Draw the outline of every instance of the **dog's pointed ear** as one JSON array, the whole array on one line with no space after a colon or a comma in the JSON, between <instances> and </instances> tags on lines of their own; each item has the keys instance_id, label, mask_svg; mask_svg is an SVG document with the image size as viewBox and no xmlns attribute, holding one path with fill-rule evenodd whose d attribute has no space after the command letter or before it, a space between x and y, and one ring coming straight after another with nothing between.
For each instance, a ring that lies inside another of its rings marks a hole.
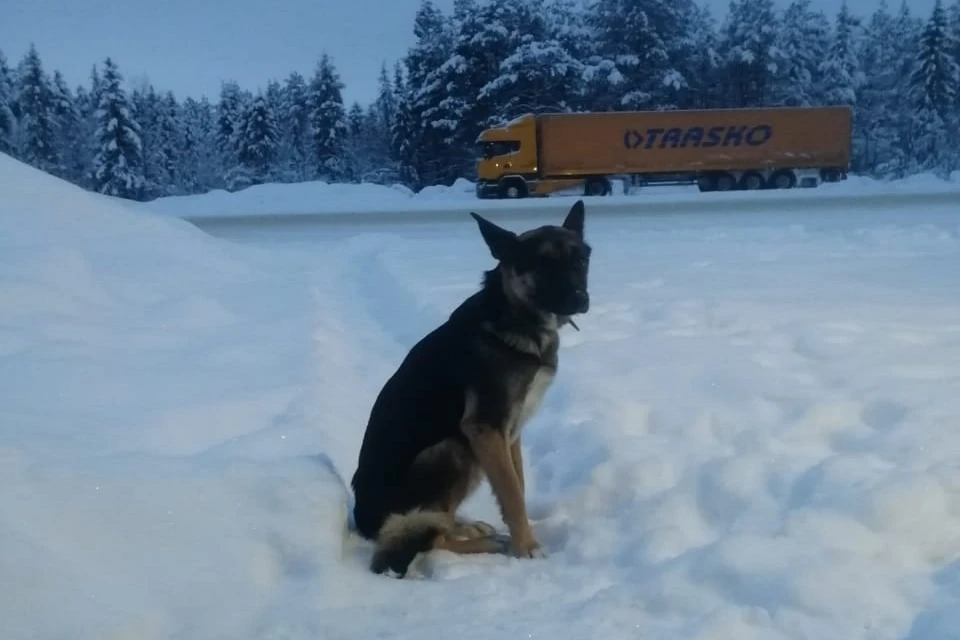
<instances>
[{"instance_id":1,"label":"dog's pointed ear","mask_svg":"<svg viewBox=\"0 0 960 640\"><path fill-rule=\"evenodd\" d=\"M516 240L516 234L500 227L476 213L471 211L470 215L477 221L481 233L494 258L501 260L507 259L511 255L514 244Z\"/></svg>"},{"instance_id":2,"label":"dog's pointed ear","mask_svg":"<svg viewBox=\"0 0 960 640\"><path fill-rule=\"evenodd\" d=\"M585 208L582 200L577 200L571 208L566 217L562 225L563 228L573 231L582 238L584 231L584 224Z\"/></svg>"}]
</instances>

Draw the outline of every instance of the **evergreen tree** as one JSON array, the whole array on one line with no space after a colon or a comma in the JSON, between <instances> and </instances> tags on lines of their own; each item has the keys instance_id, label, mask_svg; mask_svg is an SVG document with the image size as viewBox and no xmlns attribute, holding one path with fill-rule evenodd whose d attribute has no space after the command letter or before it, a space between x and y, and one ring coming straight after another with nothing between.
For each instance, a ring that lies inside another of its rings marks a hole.
<instances>
[{"instance_id":1,"label":"evergreen tree","mask_svg":"<svg viewBox=\"0 0 960 640\"><path fill-rule=\"evenodd\" d=\"M404 78L401 66L397 62L394 72L393 93L396 98L396 113L389 131L389 144L390 156L396 166L397 178L400 182L410 188L414 188L419 184L420 180L416 170L417 162L417 155L414 143L416 136L414 121L411 109L412 99Z\"/></svg>"},{"instance_id":2,"label":"evergreen tree","mask_svg":"<svg viewBox=\"0 0 960 640\"><path fill-rule=\"evenodd\" d=\"M722 92L717 81L722 65L722 59L719 52L719 41L713 17L707 7L695 7L689 27L692 49L683 64L687 87L686 95L679 98L679 105L684 108L714 108L722 105Z\"/></svg>"},{"instance_id":3,"label":"evergreen tree","mask_svg":"<svg viewBox=\"0 0 960 640\"><path fill-rule=\"evenodd\" d=\"M857 35L860 21L849 12L848 6L844 0L839 11L831 44L826 58L821 66L824 102L831 105L854 105L857 100L857 92L861 83L857 53L858 44Z\"/></svg>"},{"instance_id":4,"label":"evergreen tree","mask_svg":"<svg viewBox=\"0 0 960 640\"><path fill-rule=\"evenodd\" d=\"M221 83L220 98L217 107L217 146L221 162L221 169L224 176L239 165L239 136L240 122L248 104L247 97L237 82L232 80Z\"/></svg>"},{"instance_id":5,"label":"evergreen tree","mask_svg":"<svg viewBox=\"0 0 960 640\"><path fill-rule=\"evenodd\" d=\"M543 42L530 42L521 45L501 63L499 75L480 90L479 96L480 100L489 100L497 106L493 122L499 121L504 122L525 113L565 112L572 111L576 104L576 97L582 93L581 85L584 73L584 65L563 48L559 41L554 39Z\"/></svg>"},{"instance_id":6,"label":"evergreen tree","mask_svg":"<svg viewBox=\"0 0 960 640\"><path fill-rule=\"evenodd\" d=\"M54 174L67 180L75 182L82 180L82 174L78 172L79 159L84 142L80 136L80 114L77 108L74 96L65 81L60 71L55 71L51 87L53 103L53 114L56 125L57 136L55 144L58 160Z\"/></svg>"},{"instance_id":7,"label":"evergreen tree","mask_svg":"<svg viewBox=\"0 0 960 640\"><path fill-rule=\"evenodd\" d=\"M32 43L18 70L18 105L19 109L18 138L19 157L25 162L43 171L56 174L59 163L57 148L57 141L59 134L56 122L53 90L49 78L44 70L38 52Z\"/></svg>"},{"instance_id":8,"label":"evergreen tree","mask_svg":"<svg viewBox=\"0 0 960 640\"><path fill-rule=\"evenodd\" d=\"M721 50L725 67L725 81L729 88L725 106L734 107L749 107L764 106L773 102L777 92L775 79L780 74L786 60L778 45L781 39L778 33L779 20L772 0L731 0L730 9L722 30Z\"/></svg>"},{"instance_id":9,"label":"evergreen tree","mask_svg":"<svg viewBox=\"0 0 960 640\"><path fill-rule=\"evenodd\" d=\"M272 176L272 167L279 153L280 136L274 114L271 111L267 97L261 92L246 109L240 121L238 145L238 158L242 171L233 174L235 180L246 179L251 184L261 184L269 181ZM229 186L234 189L246 186L236 182Z\"/></svg>"},{"instance_id":10,"label":"evergreen tree","mask_svg":"<svg viewBox=\"0 0 960 640\"><path fill-rule=\"evenodd\" d=\"M198 101L188 97L184 102L182 112L182 136L181 171L182 175L181 182L184 192L189 194L200 193L221 184L217 158L217 145L216 110L205 97Z\"/></svg>"},{"instance_id":11,"label":"evergreen tree","mask_svg":"<svg viewBox=\"0 0 960 640\"><path fill-rule=\"evenodd\" d=\"M948 16L940 0L936 0L933 12L922 34L918 59L911 81L911 95L917 107L917 119L915 123L918 153L916 159L921 170L937 170L948 173L956 166L957 156L955 151L958 138L955 127L960 121L956 113L956 98L957 84L960 79L957 62L953 57L954 44L950 36Z\"/></svg>"},{"instance_id":12,"label":"evergreen tree","mask_svg":"<svg viewBox=\"0 0 960 640\"><path fill-rule=\"evenodd\" d=\"M783 63L776 82L777 90L774 99L775 104L786 106L812 106L821 103L822 87L821 65L827 58L831 43L829 21L822 11L814 11L811 7L811 0L792 0L783 15L782 27L780 31L778 47L782 54Z\"/></svg>"},{"instance_id":13,"label":"evergreen tree","mask_svg":"<svg viewBox=\"0 0 960 640\"><path fill-rule=\"evenodd\" d=\"M14 147L14 136L16 125L13 107L14 98L12 74L4 54L0 50L0 153L12 154Z\"/></svg>"},{"instance_id":14,"label":"evergreen tree","mask_svg":"<svg viewBox=\"0 0 960 640\"><path fill-rule=\"evenodd\" d=\"M317 65L308 87L307 96L311 159L313 164L315 177L329 181L337 181L344 177L347 169L343 158L348 129L342 95L343 84L328 54L323 54Z\"/></svg>"},{"instance_id":15,"label":"evergreen tree","mask_svg":"<svg viewBox=\"0 0 960 640\"><path fill-rule=\"evenodd\" d=\"M308 179L312 174L308 169L310 140L309 119L306 81L300 73L293 72L287 78L281 99L280 115L282 139L280 159L286 181L300 181Z\"/></svg>"},{"instance_id":16,"label":"evergreen tree","mask_svg":"<svg viewBox=\"0 0 960 640\"><path fill-rule=\"evenodd\" d=\"M658 96L670 71L670 56L665 38L666 32L660 30L666 20L663 16L668 13L665 2L658 0L597 0L591 5L586 20L594 27L597 46L595 51L600 60L606 62L607 69L615 69L620 82L614 85L606 85L616 94L610 95L595 94L602 106L617 109L642 109L655 107Z\"/></svg>"},{"instance_id":17,"label":"evergreen tree","mask_svg":"<svg viewBox=\"0 0 960 640\"><path fill-rule=\"evenodd\" d=\"M436 123L440 118L440 105L447 95L446 86L439 77L440 69L453 53L453 35L450 25L431 0L423 0L414 20L414 33L417 40L405 58L406 73L404 102L406 125L402 129L406 138L400 145L404 148L402 162L405 166L402 170L407 180L413 180L411 187L417 188L438 182L448 144L446 140L447 132L437 127ZM473 0L456 0L456 15L469 15L475 8L472 4Z\"/></svg>"},{"instance_id":18,"label":"evergreen tree","mask_svg":"<svg viewBox=\"0 0 960 640\"><path fill-rule=\"evenodd\" d=\"M397 98L395 94L393 85L387 71L387 67L383 63L378 80L378 94L374 103L374 107L378 121L378 126L381 130L388 131L396 116L397 106Z\"/></svg>"},{"instance_id":19,"label":"evergreen tree","mask_svg":"<svg viewBox=\"0 0 960 640\"><path fill-rule=\"evenodd\" d=\"M93 161L94 171L94 190L100 193L130 199L142 199L144 186L142 152L139 124L133 119L130 100L121 85L122 77L112 59L106 58L96 114L98 125L96 139L98 151Z\"/></svg>"},{"instance_id":20,"label":"evergreen tree","mask_svg":"<svg viewBox=\"0 0 960 640\"><path fill-rule=\"evenodd\" d=\"M901 71L903 51L903 45L898 42L897 21L890 13L886 0L882 0L867 24L859 55L859 67L863 82L858 94L856 114L853 170L874 173L883 164L900 155L897 146L899 123L910 118L904 111L905 74ZM906 108L912 111L912 105L906 104Z\"/></svg>"}]
</instances>

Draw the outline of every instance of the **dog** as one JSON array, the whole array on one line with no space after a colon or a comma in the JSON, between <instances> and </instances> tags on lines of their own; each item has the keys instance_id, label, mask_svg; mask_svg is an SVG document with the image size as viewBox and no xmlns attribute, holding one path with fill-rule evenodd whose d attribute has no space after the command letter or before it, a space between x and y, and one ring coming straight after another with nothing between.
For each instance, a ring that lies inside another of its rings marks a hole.
<instances>
[{"instance_id":1,"label":"dog","mask_svg":"<svg viewBox=\"0 0 960 640\"><path fill-rule=\"evenodd\" d=\"M544 225L517 235L472 212L482 237L497 264L483 274L481 287L450 314L447 320L415 344L379 392L371 409L351 483L355 499L353 514L358 533L375 542L370 571L403 578L417 554L440 548L459 554L511 552L518 557L544 557L541 546L532 531L526 512L520 434L525 423L534 415L558 368L559 329L568 323L578 330L572 316L589 312L588 276L591 247L584 239L584 203L579 199L570 209L561 225ZM461 519L456 511L486 477L509 532L509 542L488 523Z\"/></svg>"}]
</instances>

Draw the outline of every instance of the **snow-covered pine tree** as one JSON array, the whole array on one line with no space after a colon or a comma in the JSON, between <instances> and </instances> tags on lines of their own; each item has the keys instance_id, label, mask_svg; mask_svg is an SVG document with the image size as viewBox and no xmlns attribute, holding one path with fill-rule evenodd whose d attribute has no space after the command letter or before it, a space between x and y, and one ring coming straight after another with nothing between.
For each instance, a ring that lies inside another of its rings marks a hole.
<instances>
[{"instance_id":1,"label":"snow-covered pine tree","mask_svg":"<svg viewBox=\"0 0 960 640\"><path fill-rule=\"evenodd\" d=\"M901 178L914 170L914 160L916 153L916 133L914 125L915 105L911 95L911 80L920 51L920 34L923 28L923 21L911 13L908 0L901 0L899 11L894 19L890 39L884 44L889 48L891 64L890 69L891 77L889 81L893 88L885 107L885 113L890 122L889 126L893 133L887 139L890 145L888 155L878 158L877 175L886 178Z\"/></svg>"},{"instance_id":2,"label":"snow-covered pine tree","mask_svg":"<svg viewBox=\"0 0 960 640\"><path fill-rule=\"evenodd\" d=\"M12 72L2 51L0 51L0 153L12 154L14 149L14 137L16 125L13 107L14 98Z\"/></svg>"},{"instance_id":3,"label":"snow-covered pine tree","mask_svg":"<svg viewBox=\"0 0 960 640\"><path fill-rule=\"evenodd\" d=\"M281 98L280 116L281 140L280 158L281 172L284 181L293 182L306 180L313 176L309 170L310 138L306 80L299 72L293 72L286 79Z\"/></svg>"},{"instance_id":4,"label":"snow-covered pine tree","mask_svg":"<svg viewBox=\"0 0 960 640\"><path fill-rule=\"evenodd\" d=\"M354 101L348 110L346 118L348 130L346 139L344 143L344 160L345 166L343 179L350 182L360 182L364 173L369 169L370 159L367 147L365 112L359 103Z\"/></svg>"},{"instance_id":5,"label":"snow-covered pine tree","mask_svg":"<svg viewBox=\"0 0 960 640\"><path fill-rule=\"evenodd\" d=\"M221 184L221 176L218 168L216 138L216 110L205 96L198 101L190 97L185 100L182 109L183 146L180 154L181 162L181 183L185 193L192 194L205 192Z\"/></svg>"},{"instance_id":6,"label":"snow-covered pine tree","mask_svg":"<svg viewBox=\"0 0 960 640\"><path fill-rule=\"evenodd\" d=\"M122 76L111 58L106 58L104 66L98 106L96 113L98 128L96 133L97 153L93 160L94 172L93 189L100 193L130 199L140 199L143 195L144 185L142 151L139 126L132 116L131 102L121 85Z\"/></svg>"},{"instance_id":7,"label":"snow-covered pine tree","mask_svg":"<svg viewBox=\"0 0 960 640\"><path fill-rule=\"evenodd\" d=\"M772 103L782 106L811 106L822 103L821 88L821 64L827 59L831 41L831 34L829 21L823 12L811 9L811 0L792 0L784 12L777 46L782 53L782 65L776 81L776 93Z\"/></svg>"},{"instance_id":8,"label":"snow-covered pine tree","mask_svg":"<svg viewBox=\"0 0 960 640\"><path fill-rule=\"evenodd\" d=\"M654 109L670 70L670 58L664 32L660 28L668 11L663 0L595 0L589 5L585 20L594 28L596 46L593 52L597 59L591 60L593 69L601 68L619 81L614 83L600 81L592 86L598 110ZM604 88L611 90L606 96L599 91Z\"/></svg>"},{"instance_id":9,"label":"snow-covered pine tree","mask_svg":"<svg viewBox=\"0 0 960 640\"><path fill-rule=\"evenodd\" d=\"M82 173L77 173L81 148L85 141L79 137L80 132L80 114L77 108L73 94L67 85L60 71L56 69L51 85L53 104L53 114L56 124L57 137L56 141L57 157L57 164L54 174L78 185L82 180Z\"/></svg>"},{"instance_id":10,"label":"snow-covered pine tree","mask_svg":"<svg viewBox=\"0 0 960 640\"><path fill-rule=\"evenodd\" d=\"M864 37L859 50L859 67L863 76L863 83L858 94L855 122L856 128L854 145L855 149L853 167L855 171L873 173L880 165L894 156L893 148L897 137L895 105L897 101L898 85L897 69L901 61L897 59L898 49L895 45L895 21L889 10L887 0L881 0L879 5L865 26Z\"/></svg>"},{"instance_id":11,"label":"snow-covered pine tree","mask_svg":"<svg viewBox=\"0 0 960 640\"><path fill-rule=\"evenodd\" d=\"M154 87L144 78L140 78L135 83L130 93L130 100L133 118L140 127L141 153L143 165L144 189L144 198L151 199L161 195L163 179L159 165L162 160L162 153L158 152L159 142L159 98Z\"/></svg>"},{"instance_id":12,"label":"snow-covered pine tree","mask_svg":"<svg viewBox=\"0 0 960 640\"><path fill-rule=\"evenodd\" d=\"M54 110L54 98L49 76L45 72L36 48L32 43L19 66L17 76L18 110L17 145L19 158L33 167L52 174L56 172L59 163L57 151L58 132Z\"/></svg>"},{"instance_id":13,"label":"snow-covered pine tree","mask_svg":"<svg viewBox=\"0 0 960 640\"><path fill-rule=\"evenodd\" d=\"M581 95L584 72L584 65L569 53L557 39L552 39L540 42L527 42L521 45L501 63L499 75L480 89L478 98L497 105L490 122L484 124L504 122L526 113L568 112L574 110L577 96Z\"/></svg>"},{"instance_id":14,"label":"snow-covered pine tree","mask_svg":"<svg viewBox=\"0 0 960 640\"><path fill-rule=\"evenodd\" d=\"M399 129L406 138L397 148L403 147L402 171L412 188L418 188L435 183L448 145L445 139L447 134L436 126L441 102L447 94L445 85L438 76L439 69L453 54L453 27L431 0L422 0L414 20L414 33L417 39L404 59L407 73L403 103L405 107L406 125ZM474 0L455 0L455 15L468 16L475 9Z\"/></svg>"},{"instance_id":15,"label":"snow-covered pine tree","mask_svg":"<svg viewBox=\"0 0 960 640\"><path fill-rule=\"evenodd\" d=\"M932 14L922 33L917 63L910 82L911 94L916 106L915 126L917 146L916 162L919 170L947 174L957 167L958 159L956 148L959 138L956 128L960 123L956 111L957 84L960 80L957 61L953 57L954 44L951 37L948 17L941 0L936 0Z\"/></svg>"},{"instance_id":16,"label":"snow-covered pine tree","mask_svg":"<svg viewBox=\"0 0 960 640\"><path fill-rule=\"evenodd\" d=\"M719 44L712 15L706 7L701 7L693 0L678 0L665 5L666 12L656 18L658 22L666 24L667 28L661 28L668 57L667 70L662 79L662 86L654 92L658 108L686 108L715 106L718 100L715 78L720 65Z\"/></svg>"},{"instance_id":17,"label":"snow-covered pine tree","mask_svg":"<svg viewBox=\"0 0 960 640\"><path fill-rule=\"evenodd\" d=\"M182 126L181 108L174 95L171 91L166 91L158 100L157 123L158 144L157 153L157 165L160 169L160 175L162 179L162 194L167 195L181 195L185 193L185 189L182 183L182 153L184 141L184 134Z\"/></svg>"},{"instance_id":18,"label":"snow-covered pine tree","mask_svg":"<svg viewBox=\"0 0 960 640\"><path fill-rule=\"evenodd\" d=\"M248 95L240 89L239 85L236 81L230 80L222 83L217 108L217 148L220 160L221 175L225 175L237 167L239 163L238 151L239 147L239 131L241 119L249 103Z\"/></svg>"},{"instance_id":19,"label":"snow-covered pine tree","mask_svg":"<svg viewBox=\"0 0 960 640\"><path fill-rule=\"evenodd\" d=\"M396 113L389 131L389 139L390 155L396 167L398 181L407 187L414 188L419 184L419 178L416 172L417 160L417 154L414 144L416 133L411 110L412 101L403 74L402 68L399 62L395 66L394 72L393 91L396 101Z\"/></svg>"},{"instance_id":20,"label":"snow-covered pine tree","mask_svg":"<svg viewBox=\"0 0 960 640\"><path fill-rule=\"evenodd\" d=\"M378 119L378 127L385 131L389 130L396 116L397 104L397 98L385 63L383 63L380 72L378 80L378 94L373 106L376 112L376 116Z\"/></svg>"},{"instance_id":21,"label":"snow-covered pine tree","mask_svg":"<svg viewBox=\"0 0 960 640\"><path fill-rule=\"evenodd\" d=\"M330 181L337 181L343 179L347 169L344 154L344 150L348 134L348 128L342 94L343 84L331 58L328 54L323 54L317 64L307 89L308 118L310 139L310 159L314 176L319 179Z\"/></svg>"},{"instance_id":22,"label":"snow-covered pine tree","mask_svg":"<svg viewBox=\"0 0 960 640\"><path fill-rule=\"evenodd\" d=\"M858 90L862 82L857 53L860 42L860 20L850 12L846 0L844 0L837 15L836 21L827 55L820 67L823 101L830 105L856 105Z\"/></svg>"},{"instance_id":23,"label":"snow-covered pine tree","mask_svg":"<svg viewBox=\"0 0 960 640\"><path fill-rule=\"evenodd\" d=\"M690 100L690 79L687 75L692 64L697 64L694 59L698 11L694 0L596 0L588 6L585 21L594 28L595 46L588 61L590 67L618 71L614 75L620 84L601 83L600 88L613 89L609 95L597 94L597 98L613 109L647 109L672 108Z\"/></svg>"},{"instance_id":24,"label":"snow-covered pine tree","mask_svg":"<svg viewBox=\"0 0 960 640\"><path fill-rule=\"evenodd\" d=\"M240 121L238 142L239 169L230 174L232 180L228 180L228 189L235 190L254 184L261 184L271 181L273 167L279 152L280 136L275 117L271 111L267 97L264 93L259 93L245 110Z\"/></svg>"},{"instance_id":25,"label":"snow-covered pine tree","mask_svg":"<svg viewBox=\"0 0 960 640\"><path fill-rule=\"evenodd\" d=\"M690 31L689 39L692 43L692 49L681 65L687 84L685 95L681 95L677 105L684 108L714 108L722 106L723 94L719 79L723 62L719 52L719 39L715 20L708 7L695 6L689 27Z\"/></svg>"},{"instance_id":26,"label":"snow-covered pine tree","mask_svg":"<svg viewBox=\"0 0 960 640\"><path fill-rule=\"evenodd\" d=\"M593 110L596 106L591 100L589 94L593 86L591 79L596 70L592 65L600 60L590 58L596 44L592 28L586 22L580 0L550 0L544 4L542 9L546 38L557 42L567 54L577 61L581 68L581 75L574 84L577 92L566 95L564 99L572 111Z\"/></svg>"},{"instance_id":27,"label":"snow-covered pine tree","mask_svg":"<svg viewBox=\"0 0 960 640\"><path fill-rule=\"evenodd\" d=\"M778 46L779 39L778 28L781 22L775 9L773 0L731 0L729 11L721 31L721 52L724 62L723 80L728 88L726 107L749 107L764 106L772 103L776 92L775 79L781 72L785 59Z\"/></svg>"},{"instance_id":28,"label":"snow-covered pine tree","mask_svg":"<svg viewBox=\"0 0 960 640\"><path fill-rule=\"evenodd\" d=\"M79 117L78 132L79 145L76 172L83 187L89 189L94 189L93 160L97 152L96 134L98 127L96 114L102 89L102 81L96 65L91 68L90 77L90 90L80 85L76 91L76 104Z\"/></svg>"}]
</instances>

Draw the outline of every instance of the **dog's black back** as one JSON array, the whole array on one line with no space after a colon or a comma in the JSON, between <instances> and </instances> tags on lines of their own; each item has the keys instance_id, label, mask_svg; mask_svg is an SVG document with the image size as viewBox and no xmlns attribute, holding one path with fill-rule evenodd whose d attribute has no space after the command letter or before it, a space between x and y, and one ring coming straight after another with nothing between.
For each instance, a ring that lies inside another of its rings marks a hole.
<instances>
[{"instance_id":1,"label":"dog's black back","mask_svg":"<svg viewBox=\"0 0 960 640\"><path fill-rule=\"evenodd\" d=\"M531 384L548 385L557 367L558 329L574 314L586 312L589 302L586 290L587 259L591 248L582 240L583 204L578 201L562 227L544 226L517 236L473 214L498 265L485 273L481 289L464 301L445 322L416 343L377 396L371 411L352 482L356 500L354 513L358 531L367 538L376 539L388 516L417 510L452 513L480 480L480 470L461 425L468 412L476 423L509 429L512 423L518 430L537 406L529 400Z\"/></svg>"}]
</instances>

